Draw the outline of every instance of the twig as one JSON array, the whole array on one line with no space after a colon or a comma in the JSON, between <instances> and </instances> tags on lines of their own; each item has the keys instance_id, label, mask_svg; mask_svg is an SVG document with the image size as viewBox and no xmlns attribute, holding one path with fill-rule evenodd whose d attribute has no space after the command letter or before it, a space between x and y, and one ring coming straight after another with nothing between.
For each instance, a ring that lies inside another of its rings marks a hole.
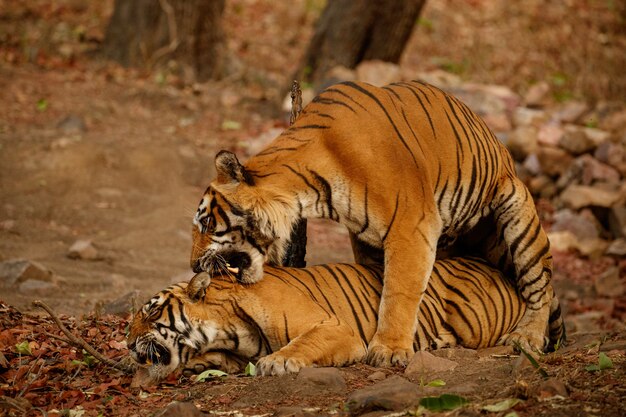
<instances>
[{"instance_id":1,"label":"twig","mask_svg":"<svg viewBox=\"0 0 626 417\"><path fill-rule=\"evenodd\" d=\"M128 374L133 374L133 369L123 362L116 362L102 355L83 339L76 336L68 330L51 308L42 301L37 300L32 303L35 307L41 308L46 311L65 335L74 346L83 349L99 361L108 366L116 369Z\"/></svg>"},{"instance_id":2,"label":"twig","mask_svg":"<svg viewBox=\"0 0 626 417\"><path fill-rule=\"evenodd\" d=\"M292 84L291 95L292 104L290 120L290 125L293 125L299 116L302 111L302 92L299 85L298 81L294 80Z\"/></svg>"}]
</instances>

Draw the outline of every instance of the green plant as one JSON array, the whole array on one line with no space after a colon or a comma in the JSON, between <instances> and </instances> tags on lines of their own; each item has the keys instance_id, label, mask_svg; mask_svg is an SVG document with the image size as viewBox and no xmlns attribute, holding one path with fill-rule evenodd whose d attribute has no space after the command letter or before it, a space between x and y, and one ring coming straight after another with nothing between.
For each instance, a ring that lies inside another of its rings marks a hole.
<instances>
[{"instance_id":1,"label":"green plant","mask_svg":"<svg viewBox=\"0 0 626 417\"><path fill-rule=\"evenodd\" d=\"M600 352L599 355L598 360L598 364L594 364L586 366L585 369L590 372L603 370L613 368L613 364L611 360L604 352Z\"/></svg>"}]
</instances>

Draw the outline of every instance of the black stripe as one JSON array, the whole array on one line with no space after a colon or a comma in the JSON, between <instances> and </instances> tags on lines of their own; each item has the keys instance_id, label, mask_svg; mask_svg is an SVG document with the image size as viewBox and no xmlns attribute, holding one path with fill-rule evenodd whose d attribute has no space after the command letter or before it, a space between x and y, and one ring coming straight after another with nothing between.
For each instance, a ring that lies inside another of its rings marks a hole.
<instances>
[{"instance_id":1,"label":"black stripe","mask_svg":"<svg viewBox=\"0 0 626 417\"><path fill-rule=\"evenodd\" d=\"M390 230L394 223L396 216L398 208L399 197L399 193L396 195L396 199L394 211L388 228L384 235L383 234L382 241L384 242L386 239Z\"/></svg>"}]
</instances>

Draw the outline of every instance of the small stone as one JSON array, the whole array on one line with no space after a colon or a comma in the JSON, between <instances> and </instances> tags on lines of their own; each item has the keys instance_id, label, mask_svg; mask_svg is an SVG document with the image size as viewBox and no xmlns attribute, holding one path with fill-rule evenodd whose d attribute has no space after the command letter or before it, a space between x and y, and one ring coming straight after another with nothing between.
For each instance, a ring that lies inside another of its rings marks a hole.
<instances>
[{"instance_id":1,"label":"small stone","mask_svg":"<svg viewBox=\"0 0 626 417\"><path fill-rule=\"evenodd\" d=\"M611 135L610 133L599 129L593 128L584 128L584 131L588 138L595 143L596 147L610 139Z\"/></svg>"},{"instance_id":2,"label":"small stone","mask_svg":"<svg viewBox=\"0 0 626 417\"><path fill-rule=\"evenodd\" d=\"M537 175L541 174L541 165L538 157L536 153L533 153L527 156L522 165L525 170L527 170L530 175Z\"/></svg>"},{"instance_id":3,"label":"small stone","mask_svg":"<svg viewBox=\"0 0 626 417\"><path fill-rule=\"evenodd\" d=\"M594 288L597 295L609 297L618 297L624 294L625 289L621 281L618 267L613 266L609 268L597 277L594 283Z\"/></svg>"},{"instance_id":4,"label":"small stone","mask_svg":"<svg viewBox=\"0 0 626 417\"><path fill-rule=\"evenodd\" d=\"M552 123L542 125L538 132L537 137L538 143L554 147L558 146L564 134L564 129L560 125Z\"/></svg>"},{"instance_id":5,"label":"small stone","mask_svg":"<svg viewBox=\"0 0 626 417\"><path fill-rule=\"evenodd\" d=\"M71 259L94 260L98 259L98 251L94 246L91 240L77 240L69 249L67 256Z\"/></svg>"},{"instance_id":6,"label":"small stone","mask_svg":"<svg viewBox=\"0 0 626 417\"><path fill-rule=\"evenodd\" d=\"M0 286L7 287L11 287L26 281L31 280L47 282L53 282L53 272L46 267L36 262L27 260L17 259L19 260L11 260L0 263Z\"/></svg>"},{"instance_id":7,"label":"small stone","mask_svg":"<svg viewBox=\"0 0 626 417\"><path fill-rule=\"evenodd\" d=\"M574 247L583 255L590 258L598 258L605 252L609 245L608 241L598 238L588 238L586 239L582 239L576 240Z\"/></svg>"},{"instance_id":8,"label":"small stone","mask_svg":"<svg viewBox=\"0 0 626 417\"><path fill-rule=\"evenodd\" d=\"M509 134L507 144L507 146L514 158L519 161L524 160L527 156L536 152L538 147L537 138L537 129L531 126L524 126L518 128Z\"/></svg>"},{"instance_id":9,"label":"small stone","mask_svg":"<svg viewBox=\"0 0 626 417\"><path fill-rule=\"evenodd\" d=\"M526 106L533 107L539 107L543 105L547 99L548 94L550 91L550 87L548 83L544 81L538 83L531 86L528 90L524 96L524 101Z\"/></svg>"},{"instance_id":10,"label":"small stone","mask_svg":"<svg viewBox=\"0 0 626 417\"><path fill-rule=\"evenodd\" d=\"M66 133L81 133L86 131L86 125L83 119L79 116L72 114L67 116L63 119L57 124L57 128L61 130Z\"/></svg>"},{"instance_id":11,"label":"small stone","mask_svg":"<svg viewBox=\"0 0 626 417\"><path fill-rule=\"evenodd\" d=\"M614 112L609 115L601 120L600 125L601 128L610 131L620 131L626 129L626 109Z\"/></svg>"},{"instance_id":12,"label":"small stone","mask_svg":"<svg viewBox=\"0 0 626 417\"><path fill-rule=\"evenodd\" d=\"M616 190L612 191L598 187L579 185L570 185L561 193L560 198L565 205L573 209L577 210L584 207L593 206L610 208L621 199L621 193Z\"/></svg>"},{"instance_id":13,"label":"small stone","mask_svg":"<svg viewBox=\"0 0 626 417\"><path fill-rule=\"evenodd\" d=\"M174 401L167 406L164 410L155 414L156 417L202 417L206 415L196 407L193 403L189 402L182 402Z\"/></svg>"},{"instance_id":14,"label":"small stone","mask_svg":"<svg viewBox=\"0 0 626 417\"><path fill-rule=\"evenodd\" d=\"M620 205L612 208L609 214L609 227L611 232L615 237L619 237L626 238L626 206Z\"/></svg>"},{"instance_id":15,"label":"small stone","mask_svg":"<svg viewBox=\"0 0 626 417\"><path fill-rule=\"evenodd\" d=\"M433 355L441 358L454 359L476 359L478 356L476 350L462 347L456 347L452 348L444 348L431 351Z\"/></svg>"},{"instance_id":16,"label":"small stone","mask_svg":"<svg viewBox=\"0 0 626 417\"><path fill-rule=\"evenodd\" d=\"M367 377L368 380L375 382L381 381L387 378L387 374L381 371L376 371Z\"/></svg>"},{"instance_id":17,"label":"small stone","mask_svg":"<svg viewBox=\"0 0 626 417\"><path fill-rule=\"evenodd\" d=\"M557 250L562 252L566 252L575 247L575 243L577 239L575 235L569 231L566 230L562 231L554 231L548 232L548 237L550 244L551 249Z\"/></svg>"},{"instance_id":18,"label":"small stone","mask_svg":"<svg viewBox=\"0 0 626 417\"><path fill-rule=\"evenodd\" d=\"M625 154L626 152L624 146L614 143L607 141L599 145L595 151L594 157L601 162L609 165L616 168L620 167L623 163L625 159Z\"/></svg>"},{"instance_id":19,"label":"small stone","mask_svg":"<svg viewBox=\"0 0 626 417\"><path fill-rule=\"evenodd\" d=\"M599 350L603 352L608 352L614 350L619 350L626 351L626 340L618 340L614 341L609 341L602 343Z\"/></svg>"},{"instance_id":20,"label":"small stone","mask_svg":"<svg viewBox=\"0 0 626 417\"><path fill-rule=\"evenodd\" d=\"M484 121L492 131L496 133L501 132L507 132L512 129L512 125L510 120L506 113L503 112L499 113L486 114L482 117Z\"/></svg>"},{"instance_id":21,"label":"small stone","mask_svg":"<svg viewBox=\"0 0 626 417\"><path fill-rule=\"evenodd\" d=\"M405 375L408 375L418 373L441 372L455 369L458 365L458 363L447 359L437 357L429 352L423 351L417 351L409 363L405 371Z\"/></svg>"},{"instance_id":22,"label":"small stone","mask_svg":"<svg viewBox=\"0 0 626 417\"><path fill-rule=\"evenodd\" d=\"M548 378L539 385L537 389L537 396L540 401L546 401L558 397L567 398L569 394L564 382L556 378Z\"/></svg>"},{"instance_id":23,"label":"small stone","mask_svg":"<svg viewBox=\"0 0 626 417\"><path fill-rule=\"evenodd\" d=\"M610 243L610 244L605 253L607 255L617 256L619 257L626 256L626 239L623 238L619 238Z\"/></svg>"},{"instance_id":24,"label":"small stone","mask_svg":"<svg viewBox=\"0 0 626 417\"><path fill-rule=\"evenodd\" d=\"M102 305L102 314L109 314L124 317L132 311L136 310L137 308L140 292L137 290L133 290L116 299L112 301Z\"/></svg>"},{"instance_id":25,"label":"small stone","mask_svg":"<svg viewBox=\"0 0 626 417\"><path fill-rule=\"evenodd\" d=\"M360 415L370 411L378 410L399 411L417 405L420 399L419 394L420 390L418 385L414 384L399 376L394 375L381 382L365 388L354 391L348 397L346 403L348 410L351 415Z\"/></svg>"},{"instance_id":26,"label":"small stone","mask_svg":"<svg viewBox=\"0 0 626 417\"><path fill-rule=\"evenodd\" d=\"M537 155L541 168L541 172L550 176L557 176L566 171L573 159L567 152L559 148L548 146L544 146L539 148Z\"/></svg>"},{"instance_id":27,"label":"small stone","mask_svg":"<svg viewBox=\"0 0 626 417\"><path fill-rule=\"evenodd\" d=\"M305 383L313 385L336 392L343 392L346 388L346 384L344 379L340 372L337 368L332 367L322 368L306 367L301 369L297 376L296 380L300 383Z\"/></svg>"},{"instance_id":28,"label":"small stone","mask_svg":"<svg viewBox=\"0 0 626 417\"><path fill-rule=\"evenodd\" d=\"M546 121L546 115L545 111L523 107L517 107L513 112L513 122L514 126L519 127L527 127L531 126L535 127L542 123Z\"/></svg>"},{"instance_id":29,"label":"small stone","mask_svg":"<svg viewBox=\"0 0 626 417\"><path fill-rule=\"evenodd\" d=\"M396 64L379 60L372 60L368 61L362 61L356 68L357 80L365 82L380 87L387 85L398 80L400 73L400 67Z\"/></svg>"},{"instance_id":30,"label":"small stone","mask_svg":"<svg viewBox=\"0 0 626 417\"><path fill-rule=\"evenodd\" d=\"M532 194L544 198L550 198L554 196L557 192L557 186L551 178L546 175L538 175L540 176L531 177L528 183L528 187Z\"/></svg>"},{"instance_id":31,"label":"small stone","mask_svg":"<svg viewBox=\"0 0 626 417\"><path fill-rule=\"evenodd\" d=\"M553 114L553 118L565 123L575 123L582 118L583 115L589 111L589 107L586 102L578 101L569 101L560 106L558 111Z\"/></svg>"},{"instance_id":32,"label":"small stone","mask_svg":"<svg viewBox=\"0 0 626 417\"><path fill-rule=\"evenodd\" d=\"M591 185L596 182L613 183L617 185L620 181L620 174L616 169L599 161L588 154L578 157L575 162L579 168L581 176L580 180L583 185Z\"/></svg>"},{"instance_id":33,"label":"small stone","mask_svg":"<svg viewBox=\"0 0 626 417\"><path fill-rule=\"evenodd\" d=\"M573 233L577 237L581 239L599 237L599 232L596 226L596 224L584 216L575 212L570 209L563 209L556 212L553 217L554 223L551 229L554 232L567 230Z\"/></svg>"},{"instance_id":34,"label":"small stone","mask_svg":"<svg viewBox=\"0 0 626 417\"><path fill-rule=\"evenodd\" d=\"M592 151L596 148L596 144L587 135L582 129L566 129L558 143L559 146L574 155L578 155Z\"/></svg>"}]
</instances>

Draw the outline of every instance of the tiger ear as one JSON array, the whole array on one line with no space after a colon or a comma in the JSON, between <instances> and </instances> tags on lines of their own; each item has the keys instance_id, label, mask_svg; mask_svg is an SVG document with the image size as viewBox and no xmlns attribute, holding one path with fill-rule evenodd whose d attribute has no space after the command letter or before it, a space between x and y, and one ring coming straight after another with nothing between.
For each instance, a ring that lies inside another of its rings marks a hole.
<instances>
[{"instance_id":1,"label":"tiger ear","mask_svg":"<svg viewBox=\"0 0 626 417\"><path fill-rule=\"evenodd\" d=\"M239 183L243 182L249 185L254 185L254 181L252 177L245 168L238 160L235 154L226 150L222 150L216 155L215 162L217 174L217 179L218 183L226 184L227 183Z\"/></svg>"},{"instance_id":2,"label":"tiger ear","mask_svg":"<svg viewBox=\"0 0 626 417\"><path fill-rule=\"evenodd\" d=\"M206 289L210 284L211 279L209 274L205 272L202 272L197 274L190 280L185 291L187 295L191 300L195 302L199 301L203 299L206 293Z\"/></svg>"}]
</instances>

